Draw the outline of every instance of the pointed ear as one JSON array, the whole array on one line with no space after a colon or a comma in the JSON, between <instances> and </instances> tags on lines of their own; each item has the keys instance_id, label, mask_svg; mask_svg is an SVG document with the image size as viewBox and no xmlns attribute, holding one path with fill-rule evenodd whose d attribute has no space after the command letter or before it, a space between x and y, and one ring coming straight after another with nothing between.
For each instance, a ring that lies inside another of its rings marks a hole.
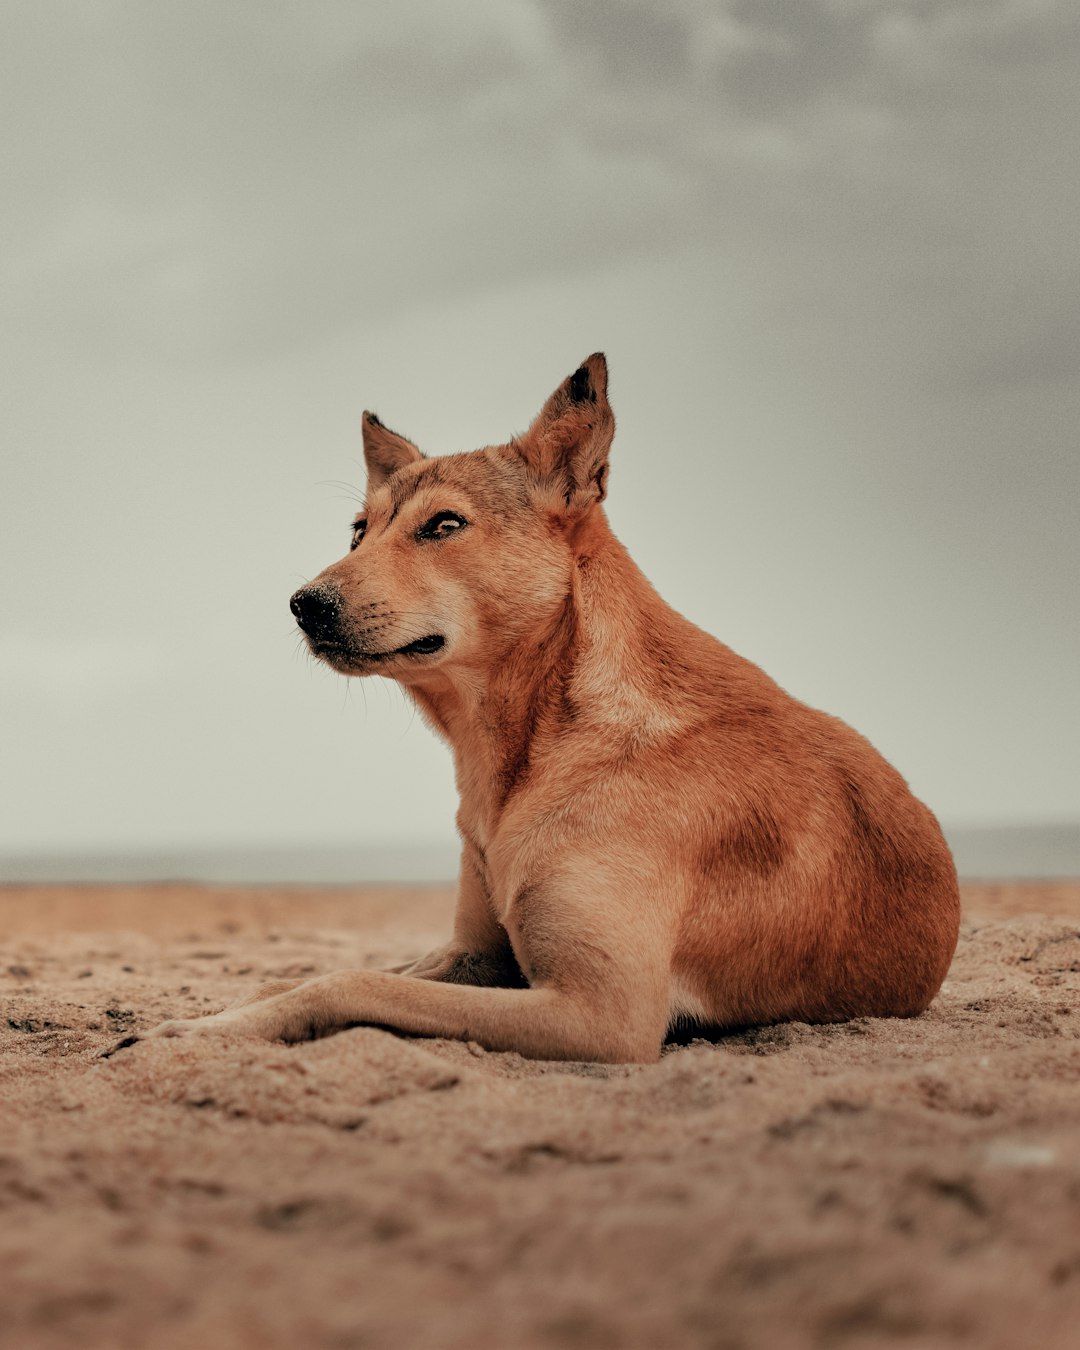
<instances>
[{"instance_id":1,"label":"pointed ear","mask_svg":"<svg viewBox=\"0 0 1080 1350\"><path fill-rule=\"evenodd\" d=\"M410 463L417 462L424 458L420 450L410 441L386 427L373 412L365 411L362 418L362 430L364 454L367 467L369 488L377 488L395 471Z\"/></svg>"},{"instance_id":2,"label":"pointed ear","mask_svg":"<svg viewBox=\"0 0 1080 1350\"><path fill-rule=\"evenodd\" d=\"M615 428L614 416L607 399L607 364L603 353L593 353L550 397L526 434L514 443L546 503L563 513L579 515L605 496L608 454Z\"/></svg>"}]
</instances>

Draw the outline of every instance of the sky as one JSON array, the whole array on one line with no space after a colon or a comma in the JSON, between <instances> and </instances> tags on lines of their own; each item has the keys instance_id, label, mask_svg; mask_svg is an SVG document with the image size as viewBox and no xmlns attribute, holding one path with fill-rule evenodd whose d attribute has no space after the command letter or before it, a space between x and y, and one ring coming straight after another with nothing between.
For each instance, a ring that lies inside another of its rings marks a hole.
<instances>
[{"instance_id":1,"label":"sky","mask_svg":"<svg viewBox=\"0 0 1080 1350\"><path fill-rule=\"evenodd\" d=\"M617 421L609 501L612 524L666 599L805 699L851 721L892 760L949 827L1080 821L1078 464L1080 316L1080 12L1070 0L769 0L353 2L0 2L0 354L2 358L0 536L0 856L230 847L451 846L455 800L450 759L394 685L337 677L303 654L286 604L293 589L344 552L362 478L360 411L369 406L433 454L477 447L524 429L553 387L593 349L607 351Z\"/></svg>"}]
</instances>

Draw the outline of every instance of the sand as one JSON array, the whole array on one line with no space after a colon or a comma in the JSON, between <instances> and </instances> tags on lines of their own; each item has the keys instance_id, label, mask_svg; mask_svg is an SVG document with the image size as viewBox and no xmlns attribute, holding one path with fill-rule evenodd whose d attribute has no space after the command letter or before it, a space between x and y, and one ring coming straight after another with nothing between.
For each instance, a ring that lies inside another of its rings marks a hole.
<instances>
[{"instance_id":1,"label":"sand","mask_svg":"<svg viewBox=\"0 0 1080 1350\"><path fill-rule=\"evenodd\" d=\"M930 1012L913 1021L867 1020L823 1028L794 1023L668 1048L658 1065L626 1067L530 1063L515 1055L363 1028L292 1048L243 1042L146 1042L107 1060L100 1053L130 1030L224 1006L268 978L401 960L445 936L452 901L446 891L277 891L71 888L0 891L0 1341L5 1350L63 1347L335 1350L705 1348L1018 1347L1063 1350L1080 1345L1080 885L967 887L964 932L950 977Z\"/></svg>"}]
</instances>

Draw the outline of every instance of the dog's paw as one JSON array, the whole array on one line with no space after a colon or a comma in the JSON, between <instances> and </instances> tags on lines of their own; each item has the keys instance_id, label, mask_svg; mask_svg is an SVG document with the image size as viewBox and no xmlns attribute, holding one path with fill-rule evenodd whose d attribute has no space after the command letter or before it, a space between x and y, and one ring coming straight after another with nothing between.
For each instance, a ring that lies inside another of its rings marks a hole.
<instances>
[{"instance_id":1,"label":"dog's paw","mask_svg":"<svg viewBox=\"0 0 1080 1350\"><path fill-rule=\"evenodd\" d=\"M213 1023L215 1016L195 1019L171 1019L163 1022L143 1033L139 1039L146 1040L173 1038L187 1036L194 1034L205 1034L205 1029L201 1027L203 1023Z\"/></svg>"},{"instance_id":2,"label":"dog's paw","mask_svg":"<svg viewBox=\"0 0 1080 1350\"><path fill-rule=\"evenodd\" d=\"M181 1037L202 1038L220 1036L236 1037L241 1036L263 1038L263 1032L255 1019L237 1014L235 1010L227 1010L223 1012L193 1019L173 1019L165 1021L146 1031L126 1037L104 1053L103 1057L107 1058L140 1042Z\"/></svg>"}]
</instances>

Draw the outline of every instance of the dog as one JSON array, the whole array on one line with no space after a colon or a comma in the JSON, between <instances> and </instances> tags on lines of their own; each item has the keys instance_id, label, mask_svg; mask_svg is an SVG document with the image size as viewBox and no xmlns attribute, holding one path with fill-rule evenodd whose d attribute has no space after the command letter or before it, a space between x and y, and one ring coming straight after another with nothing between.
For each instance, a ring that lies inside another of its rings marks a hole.
<instances>
[{"instance_id":1,"label":"dog","mask_svg":"<svg viewBox=\"0 0 1080 1350\"><path fill-rule=\"evenodd\" d=\"M314 655L343 675L395 678L453 750L460 804L461 866L452 939L428 957L392 971L348 971L269 985L244 1004L200 1019L165 1023L150 1035L239 1034L293 1042L366 1022L418 1035L458 1038L529 1057L614 1063L655 1061L670 1030L684 1024L723 1029L796 1020L817 1023L871 1016L911 1017L926 1009L945 977L958 937L959 897L955 866L936 819L870 744L843 722L796 701L760 670L667 606L613 535L603 507L614 427L605 357L594 353L556 389L524 435L472 452L431 459L369 412L363 418L367 505L354 521L349 553L291 596L291 609Z\"/></svg>"}]
</instances>

